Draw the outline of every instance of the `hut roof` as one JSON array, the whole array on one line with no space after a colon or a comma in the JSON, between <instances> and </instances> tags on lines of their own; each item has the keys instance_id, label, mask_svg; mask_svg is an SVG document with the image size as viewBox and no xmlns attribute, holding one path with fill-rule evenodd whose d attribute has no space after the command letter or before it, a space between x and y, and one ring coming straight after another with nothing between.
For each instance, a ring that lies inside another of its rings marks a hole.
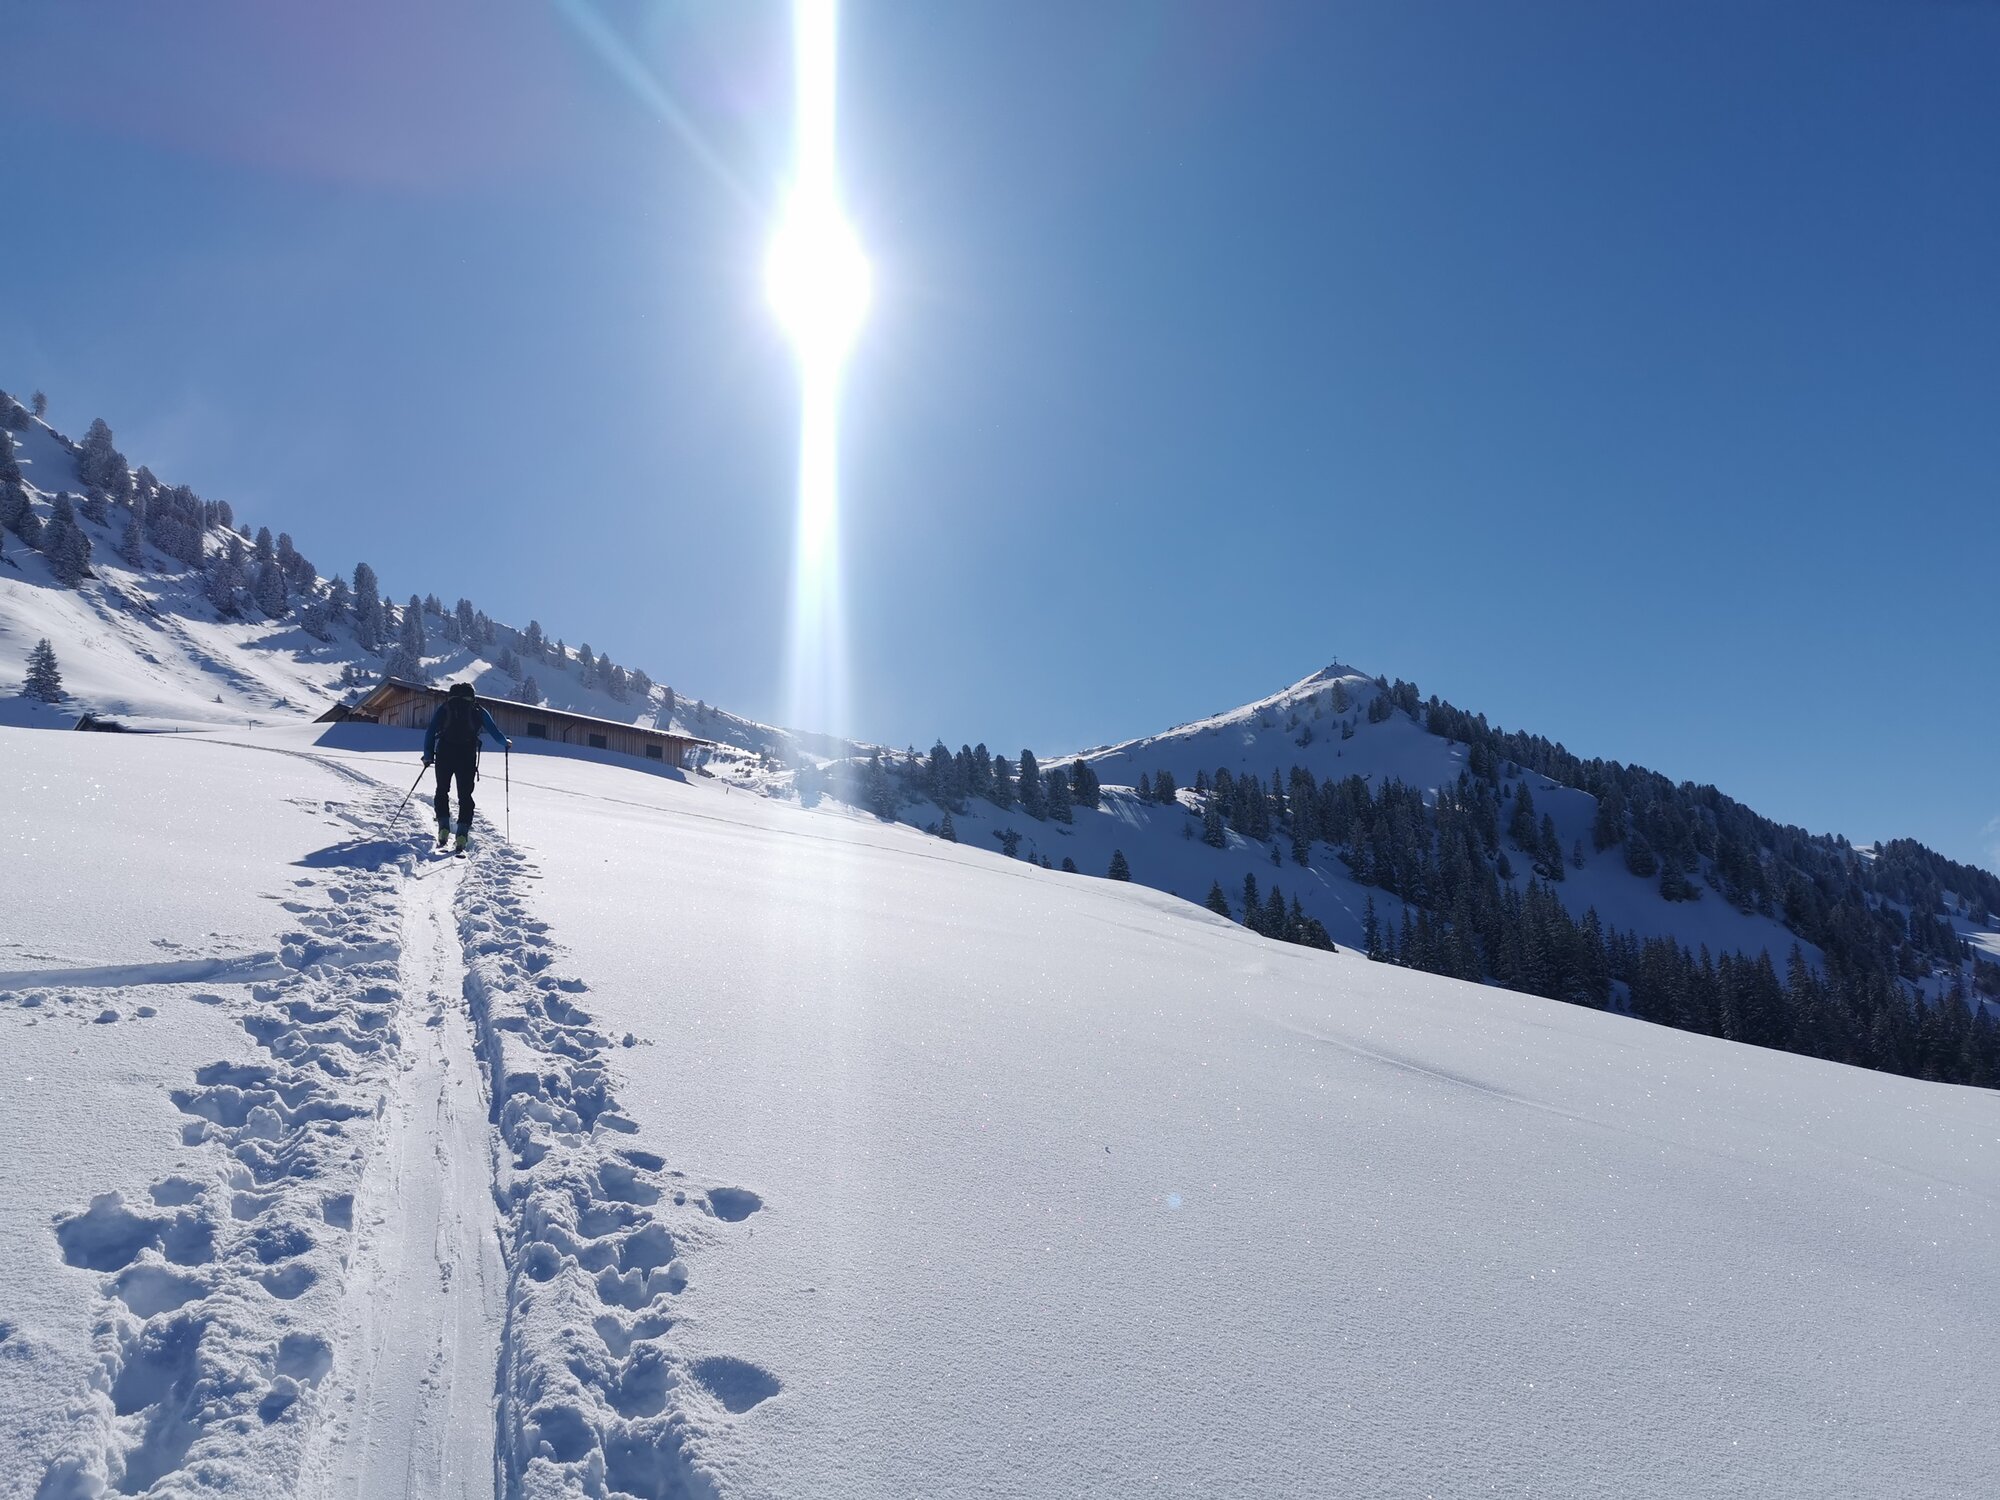
<instances>
[{"instance_id":1,"label":"hut roof","mask_svg":"<svg viewBox=\"0 0 2000 1500\"><path fill-rule=\"evenodd\" d=\"M603 726L623 731L657 735L695 745L712 745L717 743L676 729L666 729L628 721L614 720L557 708L544 704L533 704L480 693L479 702L491 706L502 706L526 713L540 715L573 723ZM448 695L446 689L389 676L347 710L355 713L368 714L394 690L442 700Z\"/></svg>"}]
</instances>

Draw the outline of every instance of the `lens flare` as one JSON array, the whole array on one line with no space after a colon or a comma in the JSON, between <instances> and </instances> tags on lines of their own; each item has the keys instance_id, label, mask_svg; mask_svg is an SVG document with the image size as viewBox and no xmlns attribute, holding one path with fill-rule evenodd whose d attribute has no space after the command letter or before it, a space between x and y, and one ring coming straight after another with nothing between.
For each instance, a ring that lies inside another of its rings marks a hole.
<instances>
[{"instance_id":1,"label":"lens flare","mask_svg":"<svg viewBox=\"0 0 2000 1500\"><path fill-rule=\"evenodd\" d=\"M766 260L764 285L773 311L792 342L798 364L800 391L798 503L792 612L790 715L795 728L846 732L846 660L839 552L839 418L843 369L872 297L872 273L857 236L841 212L835 145L837 50L837 0L795 0L793 10L796 107L793 182Z\"/></svg>"}]
</instances>

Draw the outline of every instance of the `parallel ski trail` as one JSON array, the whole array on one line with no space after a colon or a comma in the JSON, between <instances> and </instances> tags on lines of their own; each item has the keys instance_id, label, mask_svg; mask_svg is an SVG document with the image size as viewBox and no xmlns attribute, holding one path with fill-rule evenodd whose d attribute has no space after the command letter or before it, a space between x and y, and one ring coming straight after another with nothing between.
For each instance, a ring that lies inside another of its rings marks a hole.
<instances>
[{"instance_id":1,"label":"parallel ski trail","mask_svg":"<svg viewBox=\"0 0 2000 1500\"><path fill-rule=\"evenodd\" d=\"M311 1480L301 1492L314 1500L383 1500L410 1495L466 1500L495 1494L494 1385L505 1312L505 1275L493 1197L493 1138L463 999L464 964L451 913L465 867L454 862L405 881L400 1016L403 1063L385 1103L380 1135L356 1209L356 1254L347 1280L347 1357Z\"/></svg>"}]
</instances>

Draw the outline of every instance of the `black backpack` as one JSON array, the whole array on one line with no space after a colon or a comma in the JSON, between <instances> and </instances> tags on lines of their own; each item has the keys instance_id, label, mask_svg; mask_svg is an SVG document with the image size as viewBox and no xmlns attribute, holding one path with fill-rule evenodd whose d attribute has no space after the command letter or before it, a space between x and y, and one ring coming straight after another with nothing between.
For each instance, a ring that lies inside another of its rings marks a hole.
<instances>
[{"instance_id":1,"label":"black backpack","mask_svg":"<svg viewBox=\"0 0 2000 1500\"><path fill-rule=\"evenodd\" d=\"M438 740L439 756L453 760L470 759L476 755L479 744L479 705L473 695L454 695L447 698Z\"/></svg>"}]
</instances>

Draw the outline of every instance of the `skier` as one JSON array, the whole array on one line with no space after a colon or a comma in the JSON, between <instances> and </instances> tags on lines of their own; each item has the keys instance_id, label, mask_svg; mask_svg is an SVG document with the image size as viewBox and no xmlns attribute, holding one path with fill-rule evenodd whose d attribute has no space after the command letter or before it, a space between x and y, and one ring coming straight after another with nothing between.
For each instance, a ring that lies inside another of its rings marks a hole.
<instances>
[{"instance_id":1,"label":"skier","mask_svg":"<svg viewBox=\"0 0 2000 1500\"><path fill-rule=\"evenodd\" d=\"M474 810L473 789L476 778L481 727L504 749L511 749L511 741L503 735L487 710L478 703L471 683L461 682L452 685L444 703L439 706L430 724L424 744L423 765L430 768L435 762L437 783L435 803L438 848L443 849L453 834L449 818L451 782L457 780L457 816L455 852L466 851Z\"/></svg>"}]
</instances>

